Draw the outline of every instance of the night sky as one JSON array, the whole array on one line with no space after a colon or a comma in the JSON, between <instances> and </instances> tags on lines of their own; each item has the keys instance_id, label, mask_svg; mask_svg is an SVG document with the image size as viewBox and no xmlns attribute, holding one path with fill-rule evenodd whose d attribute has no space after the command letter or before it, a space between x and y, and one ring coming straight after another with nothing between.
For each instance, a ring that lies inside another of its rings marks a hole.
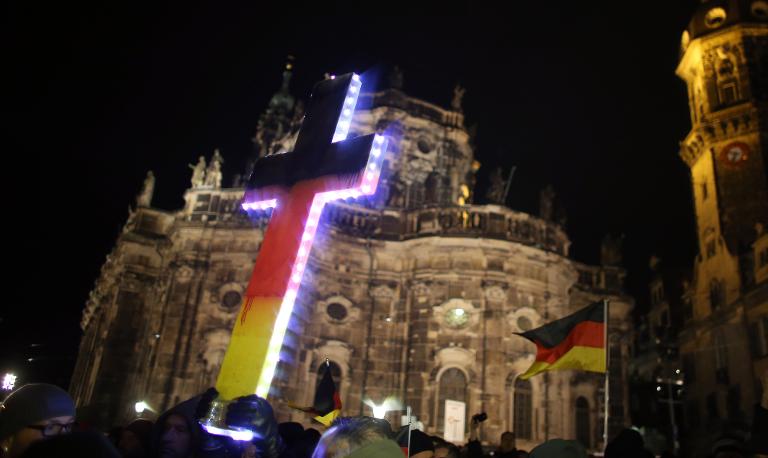
<instances>
[{"instance_id":1,"label":"night sky","mask_svg":"<svg viewBox=\"0 0 768 458\"><path fill-rule=\"evenodd\" d=\"M551 2L511 3L511 13L454 9L451 16L394 17L372 15L361 17L268 16L263 9L217 10L188 5L143 11L122 9L79 10L68 1L57 10L34 5L7 7L3 26L5 93L4 152L5 226L12 229L6 239L6 292L0 312L0 371L15 370L26 381L52 381L66 386L76 354L81 311L106 255L110 251L149 169L157 176L153 205L170 210L181 208L191 172L186 166L219 146L224 157L224 186L243 170L259 115L279 86L286 55L296 56L291 92L302 99L323 73L378 72L397 64L404 72L404 92L447 108L456 82L467 88L464 104L467 125L478 124L479 190L481 194L493 167L517 168L507 204L517 210L537 212L539 190L551 183L566 210L575 259L598 263L600 241L604 234L626 234L624 256L629 273L627 288L644 306L650 253L659 254L673 279L690 269L696 247L687 169L676 153L690 125L685 84L675 76L680 36L697 1L651 2L638 9L624 2L591 6Z\"/></svg>"}]
</instances>

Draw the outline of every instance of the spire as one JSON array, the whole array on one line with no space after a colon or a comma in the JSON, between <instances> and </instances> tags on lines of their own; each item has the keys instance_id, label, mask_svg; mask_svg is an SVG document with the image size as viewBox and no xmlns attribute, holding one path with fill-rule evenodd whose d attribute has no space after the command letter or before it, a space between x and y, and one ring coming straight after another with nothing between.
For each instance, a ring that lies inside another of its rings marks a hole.
<instances>
[{"instance_id":1,"label":"spire","mask_svg":"<svg viewBox=\"0 0 768 458\"><path fill-rule=\"evenodd\" d=\"M255 157L260 157L270 153L273 141L287 133L291 121L295 104L295 99L290 93L289 86L292 75L293 63L294 57L289 55L287 58L283 73L281 87L271 98L267 108L260 117L257 126L257 130L253 140L255 148Z\"/></svg>"},{"instance_id":2,"label":"spire","mask_svg":"<svg viewBox=\"0 0 768 458\"><path fill-rule=\"evenodd\" d=\"M292 75L293 63L294 58L292 55L288 55L286 61L285 67L283 73L283 79L281 88L279 93L289 94L289 86Z\"/></svg>"}]
</instances>

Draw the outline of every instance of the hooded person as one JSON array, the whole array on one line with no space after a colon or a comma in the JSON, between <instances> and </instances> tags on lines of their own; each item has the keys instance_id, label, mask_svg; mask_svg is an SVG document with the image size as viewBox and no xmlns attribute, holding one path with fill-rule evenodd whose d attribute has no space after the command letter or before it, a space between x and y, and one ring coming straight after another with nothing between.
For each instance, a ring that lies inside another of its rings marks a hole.
<instances>
[{"instance_id":1,"label":"hooded person","mask_svg":"<svg viewBox=\"0 0 768 458\"><path fill-rule=\"evenodd\" d=\"M24 385L10 394L3 402L0 411L0 445L3 457L17 458L32 444L46 438L68 433L72 430L75 418L75 405L68 393L55 385L38 383Z\"/></svg>"},{"instance_id":2,"label":"hooded person","mask_svg":"<svg viewBox=\"0 0 768 458\"><path fill-rule=\"evenodd\" d=\"M200 419L205 417L211 403L218 395L217 389L211 388L204 393L185 401L162 414L154 425L152 436L152 457L163 458L213 457L238 456L248 448L245 444L234 441L226 437L211 435L200 426ZM225 420L227 425L251 430L254 434L250 449L261 458L277 458L284 449L271 406L266 400L255 395L236 398L227 407Z\"/></svg>"},{"instance_id":3,"label":"hooded person","mask_svg":"<svg viewBox=\"0 0 768 458\"><path fill-rule=\"evenodd\" d=\"M130 423L124 428L122 428L116 445L124 458L144 458L149 457L151 439L153 427L153 423L146 419L136 419Z\"/></svg>"},{"instance_id":4,"label":"hooded person","mask_svg":"<svg viewBox=\"0 0 768 458\"><path fill-rule=\"evenodd\" d=\"M151 456L158 458L190 458L196 456L202 442L202 430L197 420L197 412L202 396L196 396L173 407L159 416L152 429L151 436Z\"/></svg>"}]
</instances>

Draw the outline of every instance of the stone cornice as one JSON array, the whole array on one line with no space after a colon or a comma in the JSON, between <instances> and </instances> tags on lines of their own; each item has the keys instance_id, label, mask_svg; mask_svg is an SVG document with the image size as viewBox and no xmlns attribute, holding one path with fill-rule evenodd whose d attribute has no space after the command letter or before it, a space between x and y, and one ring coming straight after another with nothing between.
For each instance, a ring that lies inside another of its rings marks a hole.
<instances>
[{"instance_id":1,"label":"stone cornice","mask_svg":"<svg viewBox=\"0 0 768 458\"><path fill-rule=\"evenodd\" d=\"M760 114L758 108L753 103L745 102L707 115L701 122L696 124L681 143L679 154L689 167L692 167L710 145L714 143L725 141L734 137L759 132L759 120Z\"/></svg>"}]
</instances>

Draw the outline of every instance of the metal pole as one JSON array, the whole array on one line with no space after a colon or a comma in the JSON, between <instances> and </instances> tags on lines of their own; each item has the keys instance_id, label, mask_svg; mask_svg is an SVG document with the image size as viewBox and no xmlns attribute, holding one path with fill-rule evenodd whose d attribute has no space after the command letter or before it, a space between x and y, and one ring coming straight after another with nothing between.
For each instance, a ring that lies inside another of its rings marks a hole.
<instances>
[{"instance_id":1,"label":"metal pole","mask_svg":"<svg viewBox=\"0 0 768 458\"><path fill-rule=\"evenodd\" d=\"M610 353L609 330L609 301L604 299L604 341L606 353L605 389L604 402L604 447L607 447L609 436L609 423L610 387Z\"/></svg>"},{"instance_id":2,"label":"metal pole","mask_svg":"<svg viewBox=\"0 0 768 458\"><path fill-rule=\"evenodd\" d=\"M374 259L372 248L371 234L369 233L367 237L366 246L369 257L369 270L367 292L371 305L370 310L370 314L368 322L363 365L363 372L361 388L359 415L362 416L364 411L364 405L363 401L366 395L367 383L369 368L369 351L371 344L374 317L376 304L375 299L372 293L374 269L373 267Z\"/></svg>"},{"instance_id":3,"label":"metal pole","mask_svg":"<svg viewBox=\"0 0 768 458\"><path fill-rule=\"evenodd\" d=\"M503 201L502 205L505 205L506 201L511 186L512 180L517 166L513 166L510 171L505 188L502 203Z\"/></svg>"},{"instance_id":4,"label":"metal pole","mask_svg":"<svg viewBox=\"0 0 768 458\"><path fill-rule=\"evenodd\" d=\"M668 385L668 393L669 413L672 432L673 446L674 453L677 457L679 451L678 438L678 433L676 424L674 404L672 377L667 377Z\"/></svg>"},{"instance_id":5,"label":"metal pole","mask_svg":"<svg viewBox=\"0 0 768 458\"><path fill-rule=\"evenodd\" d=\"M407 408L408 433L407 442L407 456L410 456L410 444L412 425L412 410L410 404Z\"/></svg>"}]
</instances>

